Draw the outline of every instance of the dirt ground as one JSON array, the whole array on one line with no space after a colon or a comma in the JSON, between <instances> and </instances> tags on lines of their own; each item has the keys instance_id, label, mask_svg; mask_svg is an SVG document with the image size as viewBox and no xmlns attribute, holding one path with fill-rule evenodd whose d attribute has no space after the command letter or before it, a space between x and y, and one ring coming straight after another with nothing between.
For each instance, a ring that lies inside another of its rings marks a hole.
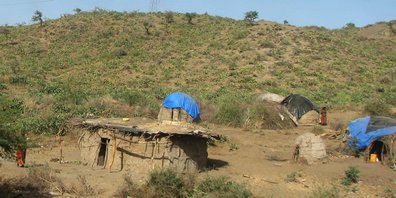
<instances>
[{"instance_id":1,"label":"dirt ground","mask_svg":"<svg viewBox=\"0 0 396 198\"><path fill-rule=\"evenodd\" d=\"M297 136L306 132L312 132L317 134L331 132L343 126L348 122L362 115L357 111L350 111L346 112L329 112L329 125L324 127L314 126L302 126L293 129L281 130L242 129L211 125L209 127L211 131L227 136L229 141L208 148L209 157L208 170L198 173L199 178L207 175L218 176L223 175L228 176L237 181L245 183L253 193L255 197L307 197L321 187L330 187L334 185L339 188L343 196L354 197L384 197L387 191L392 190L396 192L396 171L382 165L374 163L366 163L363 158L357 158L345 155L340 152L342 145L340 140L323 137L329 157L321 163L312 165L307 165L291 162L294 146L294 142ZM27 150L27 164L47 164L56 171L57 175L67 185L75 185L78 176L85 176L89 184L100 193L94 197L112 197L122 184L124 175L129 174L136 183L143 183L147 177L147 173L142 173L137 170L133 170L109 173L107 169L92 169L90 165L81 164L79 151L77 143L78 134L72 133L64 138L63 149L64 160L68 163L51 162L50 160L59 157L60 149L55 137L40 137L39 147ZM27 174L27 168L18 168L13 161L1 160L0 177L13 177ZM351 187L344 187L340 184L345 172L349 166L357 166L361 172L359 183ZM286 182L287 175L297 171L299 176L296 182Z\"/></svg>"}]
</instances>

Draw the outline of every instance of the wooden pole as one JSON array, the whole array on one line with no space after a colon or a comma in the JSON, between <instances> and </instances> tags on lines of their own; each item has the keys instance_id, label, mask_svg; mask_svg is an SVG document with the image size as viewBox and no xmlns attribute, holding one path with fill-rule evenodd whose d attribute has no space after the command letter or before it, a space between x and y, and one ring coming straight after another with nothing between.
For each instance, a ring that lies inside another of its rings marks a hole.
<instances>
[{"instance_id":1,"label":"wooden pole","mask_svg":"<svg viewBox=\"0 0 396 198\"><path fill-rule=\"evenodd\" d=\"M109 172L111 172L111 169L114 162L116 151L116 145L117 147L116 142L116 138L114 134L113 139L113 147L112 158L111 162L109 166Z\"/></svg>"}]
</instances>

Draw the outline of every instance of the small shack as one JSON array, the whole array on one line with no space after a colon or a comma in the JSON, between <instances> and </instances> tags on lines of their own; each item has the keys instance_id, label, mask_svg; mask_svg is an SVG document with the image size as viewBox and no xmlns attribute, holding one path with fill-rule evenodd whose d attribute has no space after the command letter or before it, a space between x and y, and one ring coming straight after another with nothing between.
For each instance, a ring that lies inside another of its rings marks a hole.
<instances>
[{"instance_id":1,"label":"small shack","mask_svg":"<svg viewBox=\"0 0 396 198\"><path fill-rule=\"evenodd\" d=\"M318 109L310 100L303 96L299 94L292 94L288 96L280 103L280 104L287 109L290 114L292 120L293 120L297 123L295 124L304 125L311 125L318 124L319 122L319 111Z\"/></svg>"},{"instance_id":2,"label":"small shack","mask_svg":"<svg viewBox=\"0 0 396 198\"><path fill-rule=\"evenodd\" d=\"M198 104L192 97L184 93L180 92L175 92L168 95L164 100L162 106L158 115L158 120L162 122L172 123L183 122L191 122L195 121L199 119L199 113L200 115Z\"/></svg>"},{"instance_id":3,"label":"small shack","mask_svg":"<svg viewBox=\"0 0 396 198\"><path fill-rule=\"evenodd\" d=\"M374 153L379 162L390 165L391 166L396 167L396 145L395 141L396 135L396 120L391 118L379 116L368 116L366 117L360 118L353 121L348 124L348 131L349 135L348 140L348 144L352 149L361 150L366 150L366 159L369 160L371 155ZM376 162L376 159L372 160Z\"/></svg>"},{"instance_id":4,"label":"small shack","mask_svg":"<svg viewBox=\"0 0 396 198\"><path fill-rule=\"evenodd\" d=\"M396 134L392 135L390 135L382 137L374 141L369 145L367 150L366 151L366 157L365 157L367 161L372 161L374 160L369 158L373 155L371 154L376 154L375 156L377 157L378 161L385 165L387 165L391 167L396 170Z\"/></svg>"},{"instance_id":5,"label":"small shack","mask_svg":"<svg viewBox=\"0 0 396 198\"><path fill-rule=\"evenodd\" d=\"M138 126L134 125L131 121L126 122L120 119L95 119L83 121L80 126L83 132L78 141L81 152L82 161L95 169L107 168L110 171L118 171L134 169L141 171L149 171L156 168L172 168L180 172L190 172L200 170L206 167L208 154L207 151L207 141L212 138L219 139L219 135L213 135L200 130L195 130L156 122L152 123L143 123Z\"/></svg>"},{"instance_id":6,"label":"small shack","mask_svg":"<svg viewBox=\"0 0 396 198\"><path fill-rule=\"evenodd\" d=\"M325 145L320 137L315 135L311 133L305 133L297 137L295 144L295 148L293 156L293 160L296 162L300 162L309 164L313 164L319 162L326 157L326 152Z\"/></svg>"}]
</instances>

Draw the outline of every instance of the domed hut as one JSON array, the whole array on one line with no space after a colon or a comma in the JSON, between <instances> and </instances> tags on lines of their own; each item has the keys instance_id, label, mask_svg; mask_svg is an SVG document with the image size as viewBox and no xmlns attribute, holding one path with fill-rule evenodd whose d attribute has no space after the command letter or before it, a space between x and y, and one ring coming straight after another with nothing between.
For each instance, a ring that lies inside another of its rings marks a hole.
<instances>
[{"instance_id":1,"label":"domed hut","mask_svg":"<svg viewBox=\"0 0 396 198\"><path fill-rule=\"evenodd\" d=\"M312 164L316 163L320 161L326 157L326 152L325 145L320 137L315 135L311 133L306 133L297 137L295 145L295 149L293 157L295 162L303 162L308 164Z\"/></svg>"},{"instance_id":2,"label":"domed hut","mask_svg":"<svg viewBox=\"0 0 396 198\"><path fill-rule=\"evenodd\" d=\"M366 150L366 159L375 162L377 161L391 166L395 166L396 162L396 120L391 118L379 116L368 116L366 117L360 118L353 121L348 124L348 134L349 132L348 144L352 149L361 150ZM370 159L373 155L377 159Z\"/></svg>"},{"instance_id":3,"label":"domed hut","mask_svg":"<svg viewBox=\"0 0 396 198\"><path fill-rule=\"evenodd\" d=\"M318 109L310 100L303 96L299 94L292 94L288 96L280 103L280 104L286 108L291 115L293 120L294 120L299 123L297 124L303 125L319 124L319 113Z\"/></svg>"},{"instance_id":4,"label":"domed hut","mask_svg":"<svg viewBox=\"0 0 396 198\"><path fill-rule=\"evenodd\" d=\"M190 122L195 121L199 119L199 113L200 115L198 103L191 96L181 92L175 92L170 94L164 99L164 100L158 116L158 120L164 122L164 121L177 122L185 121L186 122Z\"/></svg>"}]
</instances>

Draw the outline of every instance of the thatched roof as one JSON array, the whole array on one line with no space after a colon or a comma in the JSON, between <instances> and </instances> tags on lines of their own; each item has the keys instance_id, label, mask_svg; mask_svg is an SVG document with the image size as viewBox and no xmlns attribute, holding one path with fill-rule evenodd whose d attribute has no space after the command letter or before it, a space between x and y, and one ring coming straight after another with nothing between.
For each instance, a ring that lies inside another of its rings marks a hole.
<instances>
[{"instance_id":1,"label":"thatched roof","mask_svg":"<svg viewBox=\"0 0 396 198\"><path fill-rule=\"evenodd\" d=\"M220 139L220 135L207 132L201 129L194 128L191 126L182 126L170 125L162 123L156 122L142 123L138 125L133 125L131 121L124 121L121 119L110 118L106 119L95 119L85 120L81 122L78 126L87 130L94 132L96 132L101 129L105 129L113 132L122 133L125 135L136 136L142 137L146 139L150 139L173 136L174 137L191 136L208 139Z\"/></svg>"}]
</instances>

